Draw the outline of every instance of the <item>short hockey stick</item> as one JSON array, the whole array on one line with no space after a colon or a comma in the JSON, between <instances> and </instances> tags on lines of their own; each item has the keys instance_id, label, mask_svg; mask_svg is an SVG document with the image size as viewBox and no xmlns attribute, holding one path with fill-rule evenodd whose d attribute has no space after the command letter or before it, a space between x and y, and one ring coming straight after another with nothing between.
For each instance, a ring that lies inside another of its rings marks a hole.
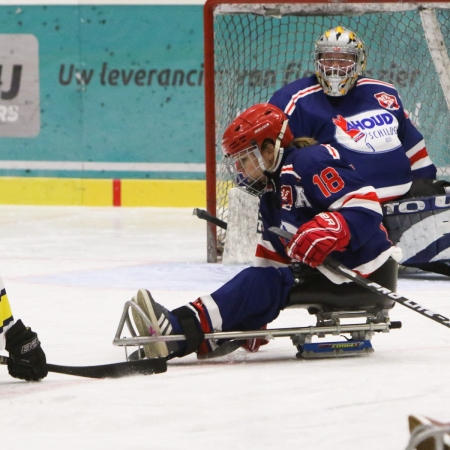
<instances>
[{"instance_id":1,"label":"short hockey stick","mask_svg":"<svg viewBox=\"0 0 450 450\"><path fill-rule=\"evenodd\" d=\"M445 326L450 328L450 319L398 294L393 292L387 288L362 277L355 272L332 258L329 255L322 264L330 270L347 278L359 285L371 291L395 301L410 309L414 310L420 314ZM270 227L269 231L289 241L293 238L293 234L287 231L277 227Z\"/></svg>"},{"instance_id":2,"label":"short hockey stick","mask_svg":"<svg viewBox=\"0 0 450 450\"><path fill-rule=\"evenodd\" d=\"M156 358L154 359L147 359L102 365L86 366L67 366L51 364L47 364L48 371L51 372L71 375L90 378L118 378L133 375L147 375L167 372L167 363L165 358ZM8 357L0 355L0 365L8 365Z\"/></svg>"},{"instance_id":3,"label":"short hockey stick","mask_svg":"<svg viewBox=\"0 0 450 450\"><path fill-rule=\"evenodd\" d=\"M197 216L198 218L203 219L216 225L223 229L227 229L227 223L219 219L208 212L208 211L197 208L193 209L193 214Z\"/></svg>"}]
</instances>

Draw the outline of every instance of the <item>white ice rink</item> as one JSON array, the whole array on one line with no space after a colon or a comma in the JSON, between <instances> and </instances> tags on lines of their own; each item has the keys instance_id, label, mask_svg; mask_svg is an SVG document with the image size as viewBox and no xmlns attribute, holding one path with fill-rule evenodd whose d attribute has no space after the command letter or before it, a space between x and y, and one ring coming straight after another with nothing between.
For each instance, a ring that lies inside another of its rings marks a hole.
<instances>
[{"instance_id":1,"label":"white ice rink","mask_svg":"<svg viewBox=\"0 0 450 450\"><path fill-rule=\"evenodd\" d=\"M450 420L450 330L398 304L391 312L391 319L403 321L403 329L373 336L375 353L368 357L321 360L296 360L296 349L287 338L276 339L253 355L240 350L219 360L198 363L194 355L170 361L168 371L163 374L104 380L94 380L50 373L41 383L27 383L8 377L6 366L0 366L0 450L99 450L180 449L237 450L293 449L312 450L403 450L408 442L407 416L411 413L422 413L443 421ZM111 345L124 304L141 286L150 289L157 301L172 309L214 290L241 268L206 264L205 222L192 215L192 209L45 207L0 206L0 273L3 277L15 316L38 332L49 363L73 365L101 364L125 361L124 350ZM450 279L437 276L430 279L399 279L398 293L450 317ZM283 311L273 325L282 327L314 325L314 318L301 310Z\"/></svg>"}]
</instances>

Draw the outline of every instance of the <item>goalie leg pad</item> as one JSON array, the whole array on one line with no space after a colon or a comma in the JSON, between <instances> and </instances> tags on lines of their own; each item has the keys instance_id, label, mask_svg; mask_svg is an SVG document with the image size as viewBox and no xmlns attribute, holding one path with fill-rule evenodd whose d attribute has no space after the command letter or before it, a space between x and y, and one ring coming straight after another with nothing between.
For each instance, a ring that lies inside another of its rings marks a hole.
<instances>
[{"instance_id":1,"label":"goalie leg pad","mask_svg":"<svg viewBox=\"0 0 450 450\"><path fill-rule=\"evenodd\" d=\"M404 265L412 265L450 260L450 195L443 195L439 196L409 199L390 202L383 205L384 222L390 239L403 250L403 259L399 262Z\"/></svg>"},{"instance_id":2,"label":"goalie leg pad","mask_svg":"<svg viewBox=\"0 0 450 450\"><path fill-rule=\"evenodd\" d=\"M185 349L183 353L180 353L176 356L185 356L198 350L198 349L204 341L204 335L203 331L201 331L199 323L196 318L195 314L190 308L186 306L182 306L172 311L172 313L177 319L182 329L183 334L185 335L187 344Z\"/></svg>"}]
</instances>

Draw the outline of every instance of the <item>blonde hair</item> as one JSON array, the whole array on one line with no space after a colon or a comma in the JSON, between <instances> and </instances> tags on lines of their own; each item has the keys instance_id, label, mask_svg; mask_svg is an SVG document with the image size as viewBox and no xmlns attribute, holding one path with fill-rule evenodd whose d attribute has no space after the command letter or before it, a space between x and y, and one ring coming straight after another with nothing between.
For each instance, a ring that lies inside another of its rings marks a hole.
<instances>
[{"instance_id":1,"label":"blonde hair","mask_svg":"<svg viewBox=\"0 0 450 450\"><path fill-rule=\"evenodd\" d=\"M314 145L318 143L317 140L311 137L298 137L293 140L290 145L297 148L301 148Z\"/></svg>"}]
</instances>

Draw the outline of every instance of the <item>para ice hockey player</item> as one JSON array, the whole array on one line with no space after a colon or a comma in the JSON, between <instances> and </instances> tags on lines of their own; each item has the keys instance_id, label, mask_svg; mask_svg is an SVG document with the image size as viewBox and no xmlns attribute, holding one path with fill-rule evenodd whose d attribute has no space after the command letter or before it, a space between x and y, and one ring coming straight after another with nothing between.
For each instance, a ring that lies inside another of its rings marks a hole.
<instances>
[{"instance_id":1,"label":"para ice hockey player","mask_svg":"<svg viewBox=\"0 0 450 450\"><path fill-rule=\"evenodd\" d=\"M7 294L3 282L0 277L0 351L5 349L9 352L8 367L9 374L13 377L29 381L38 381L47 376L46 358L37 335L37 334L23 324L21 320L14 321Z\"/></svg>"},{"instance_id":2,"label":"para ice hockey player","mask_svg":"<svg viewBox=\"0 0 450 450\"><path fill-rule=\"evenodd\" d=\"M344 281L320 265L329 254L366 277L385 263L394 251L381 222L382 216L380 204L374 188L368 185L354 168L331 145L318 145L312 138L295 139L289 147L293 137L285 114L275 106L268 104L258 104L245 111L232 122L223 135L223 149L230 173L236 185L250 194L260 196L260 209L263 225L263 231L256 252L258 266L245 269L212 294L203 296L185 306L169 311L153 299L149 291L141 288L133 300L146 312L152 324L149 330L139 314L133 308L133 318L141 336L184 334L188 340L181 342L158 342L143 345L146 357L166 357L183 356L196 351L201 355L215 350L218 343L204 341L204 333L215 331L257 330L274 320L289 302L291 291L303 288L295 285L291 261L302 262L316 273L320 271L336 284ZM282 227L295 235L289 243L268 232L270 226Z\"/></svg>"},{"instance_id":3,"label":"para ice hockey player","mask_svg":"<svg viewBox=\"0 0 450 450\"><path fill-rule=\"evenodd\" d=\"M397 91L391 83L364 77L367 60L365 43L352 31L339 26L325 31L315 43L314 56L315 75L291 82L274 93L269 102L285 112L289 120L289 125L294 136L313 136L319 143L332 145L358 172L367 183L375 187L379 198L382 203L401 198L424 197L447 194L446 187L450 195L450 183L436 179L436 168L429 156L423 136L412 123L407 114ZM391 240L398 242L405 255L402 264L440 272L450 275L450 269L442 264L429 264L438 261L450 261L450 241L445 241L442 225L448 218L441 215L443 211L442 207L431 209L431 213L423 217L388 216L386 223ZM420 235L425 239L401 239L401 234L410 229L409 234ZM415 224L431 215L425 231L420 224L411 229L411 221ZM445 209L449 210L450 197L447 198ZM407 214L417 212L411 207Z\"/></svg>"}]
</instances>

